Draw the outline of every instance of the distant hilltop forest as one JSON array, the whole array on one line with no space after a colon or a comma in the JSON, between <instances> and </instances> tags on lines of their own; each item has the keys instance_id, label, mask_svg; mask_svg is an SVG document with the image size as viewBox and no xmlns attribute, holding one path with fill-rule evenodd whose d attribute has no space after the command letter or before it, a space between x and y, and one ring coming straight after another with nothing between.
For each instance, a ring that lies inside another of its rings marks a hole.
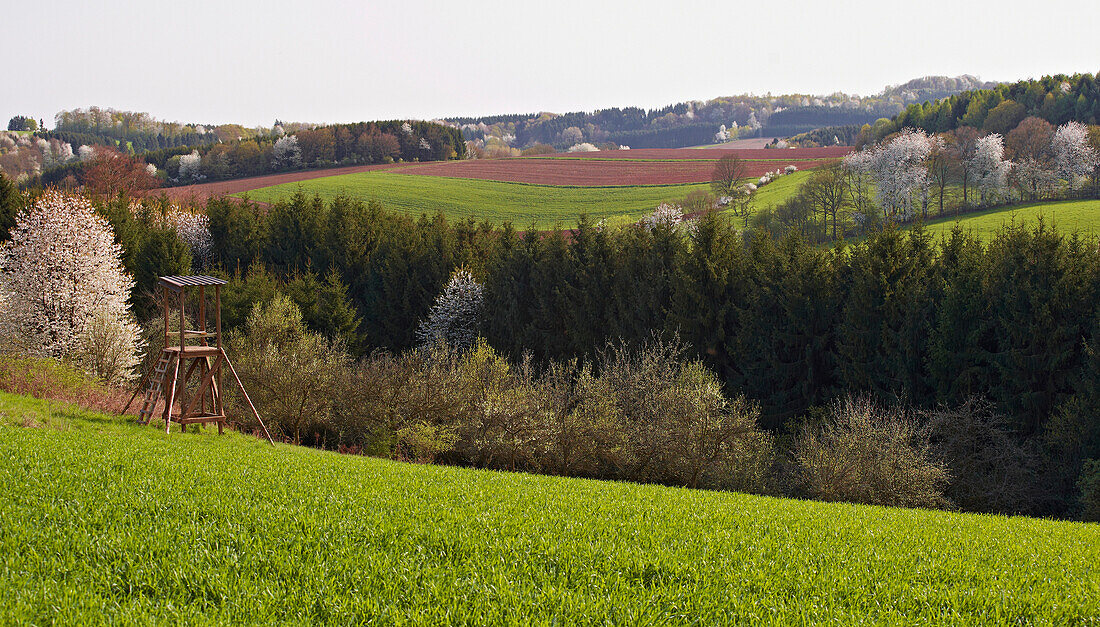
<instances>
[{"instance_id":1,"label":"distant hilltop forest","mask_svg":"<svg viewBox=\"0 0 1100 627\"><path fill-rule=\"evenodd\" d=\"M888 87L878 94L864 97L837 92L827 96L804 94L770 95L741 95L678 103L660 109L646 110L635 107L605 109L592 112L517 114L480 117L449 118L445 121L458 125L474 151L481 151L487 156L516 156L524 150L545 146L561 151L586 144L604 148L627 146L634 148L673 148L709 144L741 138L764 137L786 137L823 127L855 127L842 132L839 143L850 143L863 125L899 114L909 104L937 100L969 90L995 88L999 83L983 82L972 75L954 77L933 76L914 79L900 85Z\"/></svg>"},{"instance_id":2,"label":"distant hilltop forest","mask_svg":"<svg viewBox=\"0 0 1100 627\"><path fill-rule=\"evenodd\" d=\"M413 120L396 120L324 125L276 121L271 127L246 127L239 124L214 124L165 122L146 113L91 107L58 112L53 129L24 116L12 116L6 132L0 131L0 174L24 184L82 184L85 173L98 156L107 154L140 160L159 183L169 185L239 178L276 172L343 165L457 159L466 157L466 142L457 128L443 123Z\"/></svg>"}]
</instances>

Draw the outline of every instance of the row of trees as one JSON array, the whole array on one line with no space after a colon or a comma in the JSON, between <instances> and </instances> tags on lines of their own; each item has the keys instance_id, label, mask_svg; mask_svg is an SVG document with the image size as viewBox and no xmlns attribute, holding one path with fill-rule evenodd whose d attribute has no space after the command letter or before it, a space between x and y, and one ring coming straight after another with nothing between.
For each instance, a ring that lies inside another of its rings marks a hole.
<instances>
[{"instance_id":1,"label":"row of trees","mask_svg":"<svg viewBox=\"0 0 1100 627\"><path fill-rule=\"evenodd\" d=\"M818 241L835 240L843 236L862 235L891 223L900 223L1004 203L1065 198L1100 198L1100 128L1070 122L1056 128L1040 118L1026 118L1007 135L985 134L967 126L933 136L918 130L906 129L847 157L841 162L816 169L793 195L775 207L757 207L750 220L746 210L746 226L777 235L795 229ZM741 187L742 202L752 204L750 188Z\"/></svg>"},{"instance_id":2,"label":"row of trees","mask_svg":"<svg viewBox=\"0 0 1100 627\"><path fill-rule=\"evenodd\" d=\"M169 181L183 184L206 180L221 180L303 168L410 161L426 161L465 158L466 146L457 129L439 124L419 121L388 121L337 125L298 130L294 134L275 137L257 137L234 142L220 143L197 149L188 154L169 156L163 164Z\"/></svg>"}]
</instances>

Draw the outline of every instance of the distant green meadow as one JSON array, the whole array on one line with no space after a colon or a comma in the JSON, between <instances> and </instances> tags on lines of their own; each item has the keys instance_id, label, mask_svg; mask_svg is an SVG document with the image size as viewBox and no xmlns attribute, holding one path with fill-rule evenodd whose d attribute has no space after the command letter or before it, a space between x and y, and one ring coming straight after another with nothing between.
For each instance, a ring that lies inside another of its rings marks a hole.
<instances>
[{"instance_id":1,"label":"distant green meadow","mask_svg":"<svg viewBox=\"0 0 1100 627\"><path fill-rule=\"evenodd\" d=\"M1100 618L1100 524L833 504L661 487L410 464L280 445L237 434L172 433L60 404L0 392L0 624L231 623L491 625L612 624L635 625L696 624L1085 624Z\"/></svg>"},{"instance_id":2,"label":"distant green meadow","mask_svg":"<svg viewBox=\"0 0 1100 627\"><path fill-rule=\"evenodd\" d=\"M1062 201L1029 203L991 209L931 220L925 223L926 230L936 235L949 234L956 226L984 240L992 239L1005 226L1013 224L1024 224L1032 226L1041 218L1047 226L1052 226L1062 233L1068 234L1074 232L1092 236L1100 235L1100 200L1086 200L1084 201Z\"/></svg>"},{"instance_id":3,"label":"distant green meadow","mask_svg":"<svg viewBox=\"0 0 1100 627\"><path fill-rule=\"evenodd\" d=\"M300 190L310 196L317 195L329 200L341 195L364 200L378 200L387 208L416 216L440 212L449 219L489 221L498 225L510 220L517 229L525 230L531 227L541 230L553 228L558 225L568 228L575 226L580 215L585 212L594 222L605 218L610 225L633 221L652 211L662 202L680 200L693 190L707 190L710 186L702 184L590 187L553 186L405 174L386 171L376 171L326 177L256 189L239 195L257 201L271 203L290 198Z\"/></svg>"}]
</instances>

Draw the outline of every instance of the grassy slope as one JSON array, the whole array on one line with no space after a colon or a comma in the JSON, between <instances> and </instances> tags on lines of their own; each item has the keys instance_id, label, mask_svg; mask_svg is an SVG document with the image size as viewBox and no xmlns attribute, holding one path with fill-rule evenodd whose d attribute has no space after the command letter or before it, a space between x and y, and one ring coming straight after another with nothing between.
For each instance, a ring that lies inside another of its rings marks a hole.
<instances>
[{"instance_id":1,"label":"grassy slope","mask_svg":"<svg viewBox=\"0 0 1100 627\"><path fill-rule=\"evenodd\" d=\"M388 208L413 214L441 212L451 220L471 217L496 223L511 221L521 230L533 225L539 229L553 228L558 222L567 227L573 226L582 212L596 220L605 218L611 223L634 220L651 211L661 202L683 198L693 189L707 189L706 185L598 187L562 187L400 174L392 172L369 172L328 177L252 190L246 194L249 198L263 202L274 202L292 195L300 188L309 195L316 194L328 199L342 194L364 199L378 199Z\"/></svg>"},{"instance_id":2,"label":"grassy slope","mask_svg":"<svg viewBox=\"0 0 1100 627\"><path fill-rule=\"evenodd\" d=\"M963 230L970 230L982 239L991 239L1005 225L1012 223L1033 223L1040 217L1063 233L1078 231L1086 234L1100 235L1100 199L1086 201L1065 201L1030 203L1003 208L996 208L968 214L958 217L950 217L932 220L926 223L926 227L934 234L948 234L957 223Z\"/></svg>"},{"instance_id":3,"label":"grassy slope","mask_svg":"<svg viewBox=\"0 0 1100 627\"><path fill-rule=\"evenodd\" d=\"M796 193L799 187L810 177L811 171L799 171L789 175L785 175L758 189L754 203L754 207L758 209L773 205L777 205Z\"/></svg>"},{"instance_id":4,"label":"grassy slope","mask_svg":"<svg viewBox=\"0 0 1100 627\"><path fill-rule=\"evenodd\" d=\"M0 492L0 623L32 622L331 622L524 624L541 623L799 623L809 621L903 623L1079 622L1100 614L1100 525L818 503L668 488L405 464L263 443L241 435L172 434L23 397L0 394L0 426L32 420L55 428L0 427L0 485L15 487Z\"/></svg>"}]
</instances>

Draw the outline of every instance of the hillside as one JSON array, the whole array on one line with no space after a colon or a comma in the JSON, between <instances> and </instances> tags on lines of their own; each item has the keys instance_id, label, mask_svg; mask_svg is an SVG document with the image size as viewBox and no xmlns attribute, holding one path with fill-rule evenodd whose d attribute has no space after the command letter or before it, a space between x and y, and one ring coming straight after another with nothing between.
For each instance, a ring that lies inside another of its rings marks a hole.
<instances>
[{"instance_id":1,"label":"hillside","mask_svg":"<svg viewBox=\"0 0 1100 627\"><path fill-rule=\"evenodd\" d=\"M657 109L646 110L636 107L615 108L586 112L524 114L449 118L448 122L459 125L465 137L480 148L492 151L516 150L539 144L548 144L563 149L580 142L598 144L627 145L633 148L674 148L709 144L718 141L740 138L790 136L817 128L838 125L860 125L897 114L910 104L941 98L967 90L994 88L998 83L983 82L972 76L930 76L911 80L899 85L886 87L881 93L867 96L839 93L824 95L801 94L759 95L745 94L678 103Z\"/></svg>"},{"instance_id":2,"label":"hillside","mask_svg":"<svg viewBox=\"0 0 1100 627\"><path fill-rule=\"evenodd\" d=\"M361 200L379 200L386 209L413 215L441 213L451 220L487 220L498 225L510 220L518 228L550 229L557 225L572 226L583 212L595 220L606 219L613 222L634 220L651 211L662 202L679 200L692 191L710 189L706 184L690 184L577 187L533 184L405 174L399 171L361 173L327 177L254 189L237 195L256 201L270 203L288 199L300 191L308 195L316 194L329 200L343 194Z\"/></svg>"},{"instance_id":3,"label":"hillside","mask_svg":"<svg viewBox=\"0 0 1100 627\"><path fill-rule=\"evenodd\" d=\"M840 622L959 624L1086 621L1100 610L1100 525L807 502L732 494L408 464L265 443L242 435L172 434L44 401L0 393L0 481L20 489L0 493L0 599L0 622L246 622L492 624L571 623L700 624Z\"/></svg>"},{"instance_id":4,"label":"hillside","mask_svg":"<svg viewBox=\"0 0 1100 627\"><path fill-rule=\"evenodd\" d=\"M364 200L378 199L389 209L416 215L441 212L451 220L488 220L497 224L510 221L519 228L549 229L557 225L571 226L582 213L614 223L636 220L663 202L679 202L692 192L708 191L716 161L725 154L737 154L745 161L745 175L751 180L794 164L800 171L816 168L848 153L847 146L798 150L620 150L505 159L469 160L383 166L361 166L361 171L331 171L333 175L251 179L248 185L230 188L221 183L177 189L183 198L190 194L228 192L266 204L284 200L299 192L331 199L341 194ZM798 186L778 184L762 189L757 205L778 204ZM390 168L385 172L373 171L379 168Z\"/></svg>"},{"instance_id":5,"label":"hillside","mask_svg":"<svg viewBox=\"0 0 1100 627\"><path fill-rule=\"evenodd\" d=\"M958 217L948 217L931 220L924 225L930 232L936 234L948 234L957 225L964 231L970 231L983 240L990 240L1000 232L1004 226L1015 224L1025 224L1031 226L1040 218L1047 224L1066 234L1077 232L1087 235L1100 235L1100 200L1078 201L1034 202L990 209L966 214Z\"/></svg>"}]
</instances>

